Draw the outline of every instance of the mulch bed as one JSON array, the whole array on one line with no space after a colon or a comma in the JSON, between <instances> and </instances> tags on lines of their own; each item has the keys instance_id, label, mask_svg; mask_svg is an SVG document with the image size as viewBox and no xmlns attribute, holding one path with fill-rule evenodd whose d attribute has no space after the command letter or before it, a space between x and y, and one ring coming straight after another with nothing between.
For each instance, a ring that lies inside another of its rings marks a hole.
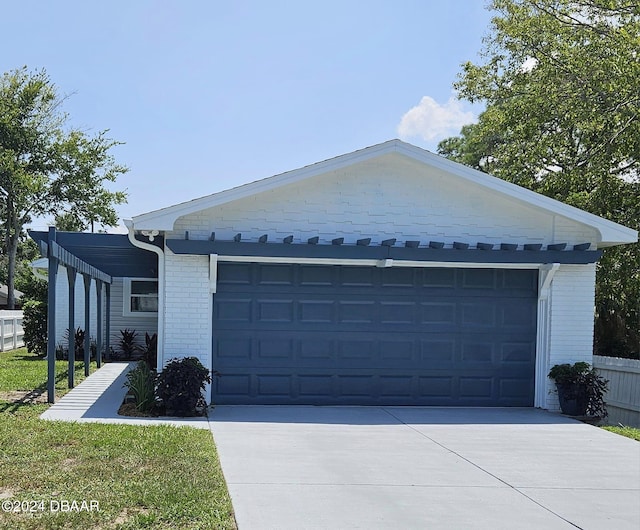
<instances>
[{"instance_id":1,"label":"mulch bed","mask_svg":"<svg viewBox=\"0 0 640 530\"><path fill-rule=\"evenodd\" d=\"M118 415L132 417L158 417L159 415L158 413L153 411L145 412L139 411L136 407L135 403L129 403L123 402L123 403L118 410Z\"/></svg>"}]
</instances>

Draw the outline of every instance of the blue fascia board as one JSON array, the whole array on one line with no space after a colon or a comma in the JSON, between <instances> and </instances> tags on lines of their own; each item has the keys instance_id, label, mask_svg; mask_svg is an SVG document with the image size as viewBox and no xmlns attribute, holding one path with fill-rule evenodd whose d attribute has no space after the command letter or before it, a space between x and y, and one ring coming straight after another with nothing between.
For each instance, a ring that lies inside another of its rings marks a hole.
<instances>
[{"instance_id":1,"label":"blue fascia board","mask_svg":"<svg viewBox=\"0 0 640 530\"><path fill-rule=\"evenodd\" d=\"M514 250L443 249L378 246L346 245L324 245L240 242L200 240L167 239L166 246L176 254L208 255L213 254L232 256L298 258L353 259L373 259L377 260L392 259L411 261L467 263L520 263L525 264L538 263L543 264L550 263L583 264L596 263L600 258L603 251L564 251L544 250L536 251Z\"/></svg>"}]
</instances>

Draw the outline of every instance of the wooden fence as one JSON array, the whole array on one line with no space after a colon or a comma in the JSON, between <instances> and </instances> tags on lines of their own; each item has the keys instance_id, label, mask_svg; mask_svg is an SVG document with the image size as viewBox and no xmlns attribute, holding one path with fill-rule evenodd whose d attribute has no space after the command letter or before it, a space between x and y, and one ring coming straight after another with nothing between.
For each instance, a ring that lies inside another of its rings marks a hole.
<instances>
[{"instance_id":1,"label":"wooden fence","mask_svg":"<svg viewBox=\"0 0 640 530\"><path fill-rule=\"evenodd\" d=\"M23 311L13 310L0 310L0 350L1 352L12 350L24 346L23 313Z\"/></svg>"},{"instance_id":2,"label":"wooden fence","mask_svg":"<svg viewBox=\"0 0 640 530\"><path fill-rule=\"evenodd\" d=\"M609 380L609 390L605 397L607 408L609 414L608 423L612 425L620 424L633 427L640 427L640 360L595 356L593 356L593 365L602 376Z\"/></svg>"}]
</instances>

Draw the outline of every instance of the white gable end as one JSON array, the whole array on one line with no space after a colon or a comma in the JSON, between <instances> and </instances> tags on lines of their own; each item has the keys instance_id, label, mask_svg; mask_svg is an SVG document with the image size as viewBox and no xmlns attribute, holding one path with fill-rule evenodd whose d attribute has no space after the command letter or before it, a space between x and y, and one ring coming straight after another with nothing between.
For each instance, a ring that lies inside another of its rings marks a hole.
<instances>
[{"instance_id":1,"label":"white gable end","mask_svg":"<svg viewBox=\"0 0 640 530\"><path fill-rule=\"evenodd\" d=\"M598 231L591 227L549 212L482 186L460 179L439 168L426 165L396 153L390 153L379 157L254 194L177 218L169 238L183 238L188 230L190 239L208 239L214 231L218 240L231 240L238 233L242 233L242 241L256 241L262 234L268 234L270 241L279 241L292 234L295 242L305 242L308 238L318 236L321 243L330 243L333 238L344 237L347 245L361 238L371 238L373 245L387 239L420 240L423 245L431 241L442 241L449 245L456 240L474 245L479 241L498 244L502 242L551 244L557 242L598 244Z\"/></svg>"},{"instance_id":2,"label":"white gable end","mask_svg":"<svg viewBox=\"0 0 640 530\"><path fill-rule=\"evenodd\" d=\"M235 213L237 209L245 212L253 222L249 228L266 234L268 227L281 226L271 217L281 213L280 221L290 214L303 212L308 215L309 229L320 230L310 222L326 208L331 216L340 204L339 213L350 214L348 209L360 204L355 215L362 213L361 206L369 206L366 211L372 223L375 217L395 216L401 206L401 215L406 219L416 206L422 211L430 205L434 220L436 214L458 212L457 223L469 217L469 232L447 232L451 237L476 236L475 221L481 227L494 225L511 227L514 221L504 222L504 216L514 213L520 228L532 223L539 229L541 218L548 229L528 235L536 241L576 240L582 242L590 242L601 247L638 241L636 231L454 162L398 140L387 142L298 169L194 200L133 217L134 230L182 231L207 232L214 220L219 231L247 230L249 218L243 218L244 224L219 222L220 211ZM393 189L393 180L400 175L407 181L428 178L431 186L424 190L424 182L416 182L417 187L409 191L410 203L397 204L390 199L401 199L401 193ZM443 197L437 187L438 179L454 181L444 198L449 204L435 204L433 197ZM356 217L350 219L343 215L338 222L352 224L365 232L369 233ZM348 176L354 178L353 182L358 188L359 202L349 195ZM498 230L495 234L484 232L485 237L502 237L511 233ZM268 205L275 207L270 213L259 217L257 211L265 210ZM331 220L325 217L328 238ZM295 212L277 208L288 204ZM424 202L417 205L415 196L421 196ZM489 219L479 211L483 208L490 214ZM289 203L296 198L300 201L295 207ZM427 233L414 225L415 233ZM272 196L278 196L280 202L276 205ZM390 180L379 185L379 178ZM293 220L306 219L295 214ZM323 189L331 184L333 191ZM253 225L264 218L264 224Z\"/></svg>"}]
</instances>

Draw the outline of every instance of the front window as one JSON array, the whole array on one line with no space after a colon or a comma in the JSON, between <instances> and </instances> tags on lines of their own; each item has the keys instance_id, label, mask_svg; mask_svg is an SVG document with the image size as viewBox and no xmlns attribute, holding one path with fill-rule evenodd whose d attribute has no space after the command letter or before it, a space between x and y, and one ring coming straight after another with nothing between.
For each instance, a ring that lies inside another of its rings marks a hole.
<instances>
[{"instance_id":1,"label":"front window","mask_svg":"<svg viewBox=\"0 0 640 530\"><path fill-rule=\"evenodd\" d=\"M124 314L128 316L140 316L157 314L158 310L158 282L154 279L131 279L127 278L124 282Z\"/></svg>"}]
</instances>

